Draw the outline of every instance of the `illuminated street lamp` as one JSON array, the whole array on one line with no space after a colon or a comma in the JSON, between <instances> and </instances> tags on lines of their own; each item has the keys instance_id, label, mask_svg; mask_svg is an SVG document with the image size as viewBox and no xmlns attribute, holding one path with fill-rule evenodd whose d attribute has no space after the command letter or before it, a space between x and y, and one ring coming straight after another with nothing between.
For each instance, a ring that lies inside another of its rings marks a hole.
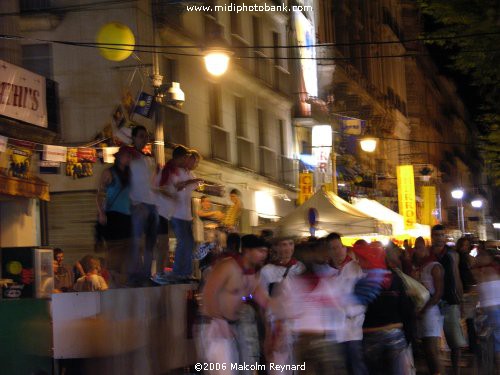
<instances>
[{"instance_id":1,"label":"illuminated street lamp","mask_svg":"<svg viewBox=\"0 0 500 375\"><path fill-rule=\"evenodd\" d=\"M222 35L218 35L214 36L209 36L207 40L206 45L203 49L204 60L207 71L212 75L217 77L223 75L227 70L229 65L230 59L233 53L230 49L229 45L225 39Z\"/></svg>"},{"instance_id":2,"label":"illuminated street lamp","mask_svg":"<svg viewBox=\"0 0 500 375\"><path fill-rule=\"evenodd\" d=\"M377 144L377 139L372 137L365 137L360 140L360 145L362 150L366 152L370 152L370 153L375 151Z\"/></svg>"},{"instance_id":3,"label":"illuminated street lamp","mask_svg":"<svg viewBox=\"0 0 500 375\"><path fill-rule=\"evenodd\" d=\"M205 52L204 57L205 67L209 73L215 76L221 76L226 72L229 65L230 57L230 51L224 49L218 48L210 49Z\"/></svg>"},{"instance_id":4,"label":"illuminated street lamp","mask_svg":"<svg viewBox=\"0 0 500 375\"><path fill-rule=\"evenodd\" d=\"M472 207L477 208L482 208L483 204L483 200L482 199L478 197L471 201L471 203Z\"/></svg>"},{"instance_id":5,"label":"illuminated street lamp","mask_svg":"<svg viewBox=\"0 0 500 375\"><path fill-rule=\"evenodd\" d=\"M452 197L457 200L457 215L459 227L459 231L460 229L462 236L465 232L464 211L463 203L462 199L464 195L464 191L459 188L452 191L451 194Z\"/></svg>"}]
</instances>

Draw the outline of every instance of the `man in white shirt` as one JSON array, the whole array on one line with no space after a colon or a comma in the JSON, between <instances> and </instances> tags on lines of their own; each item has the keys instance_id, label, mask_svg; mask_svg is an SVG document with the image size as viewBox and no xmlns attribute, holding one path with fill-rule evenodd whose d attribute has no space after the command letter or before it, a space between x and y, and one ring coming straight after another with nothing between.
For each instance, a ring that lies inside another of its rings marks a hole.
<instances>
[{"instance_id":1,"label":"man in white shirt","mask_svg":"<svg viewBox=\"0 0 500 375\"><path fill-rule=\"evenodd\" d=\"M134 150L132 161L130 163L130 190L132 233L132 243L131 250L128 261L128 283L131 285L141 285L148 281L150 277L153 254L157 239L158 218L158 214L156 206L157 200L156 193L152 190L154 165L154 159L143 154L142 151L148 141L148 133L144 126L138 125L132 129L132 138ZM140 247L143 247L143 260L141 261ZM144 246L141 246L143 234L145 238Z\"/></svg>"},{"instance_id":2,"label":"man in white shirt","mask_svg":"<svg viewBox=\"0 0 500 375\"><path fill-rule=\"evenodd\" d=\"M192 192L198 187L202 180L195 177L192 171L197 167L200 157L196 151L192 150L188 150L182 146L178 146L174 151L173 158L179 157L181 161L178 165L177 173L173 173L169 178L168 185L173 186L175 193L175 204L170 221L171 225L176 237L177 242L175 252L175 257L172 277L176 279L183 280L191 278L193 269L192 262L192 256L195 243L193 235L192 226L193 216L192 218L191 201ZM177 157L176 153L182 154Z\"/></svg>"}]
</instances>

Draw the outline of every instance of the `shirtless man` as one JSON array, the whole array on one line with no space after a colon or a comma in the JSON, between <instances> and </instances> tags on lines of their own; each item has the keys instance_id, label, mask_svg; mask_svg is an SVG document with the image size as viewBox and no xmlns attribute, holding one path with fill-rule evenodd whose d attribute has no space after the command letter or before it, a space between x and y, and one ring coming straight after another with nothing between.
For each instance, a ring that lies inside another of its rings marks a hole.
<instances>
[{"instance_id":1,"label":"shirtless man","mask_svg":"<svg viewBox=\"0 0 500 375\"><path fill-rule=\"evenodd\" d=\"M202 311L206 321L201 328L201 348L203 359L210 363L226 363L225 367L209 371L210 374L232 374L236 373L231 367L231 363L238 363L238 352L236 342L236 325L240 311L244 306L244 301L251 298L264 308L268 305L269 297L260 284L254 268L263 264L267 256L268 250L266 242L254 235L246 235L241 238L242 254L226 258L217 264L209 275L203 293L203 300Z\"/></svg>"}]
</instances>

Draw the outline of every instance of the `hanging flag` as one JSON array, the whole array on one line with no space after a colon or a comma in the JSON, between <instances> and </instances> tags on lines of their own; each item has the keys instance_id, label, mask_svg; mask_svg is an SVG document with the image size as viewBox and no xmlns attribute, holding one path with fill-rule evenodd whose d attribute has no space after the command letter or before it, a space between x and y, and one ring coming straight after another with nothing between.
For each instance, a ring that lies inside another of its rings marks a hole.
<instances>
[{"instance_id":1,"label":"hanging flag","mask_svg":"<svg viewBox=\"0 0 500 375\"><path fill-rule=\"evenodd\" d=\"M67 147L59 146L48 145L44 145L43 148L43 160L47 161L60 162L66 162L67 152Z\"/></svg>"},{"instance_id":2,"label":"hanging flag","mask_svg":"<svg viewBox=\"0 0 500 375\"><path fill-rule=\"evenodd\" d=\"M430 225L431 226L435 225L437 221L434 214L436 207L436 186L422 186L422 196L423 200L422 217L422 224Z\"/></svg>"},{"instance_id":3,"label":"hanging flag","mask_svg":"<svg viewBox=\"0 0 500 375\"><path fill-rule=\"evenodd\" d=\"M154 99L153 95L148 94L144 92L141 92L138 97L135 105L134 112L138 114L147 118L151 118L153 111L152 112L152 107Z\"/></svg>"},{"instance_id":4,"label":"hanging flag","mask_svg":"<svg viewBox=\"0 0 500 375\"><path fill-rule=\"evenodd\" d=\"M31 159L35 146L35 144L31 142L9 139L7 143L6 152L0 154L0 169L6 176L27 179L31 178Z\"/></svg>"},{"instance_id":5,"label":"hanging flag","mask_svg":"<svg viewBox=\"0 0 500 375\"><path fill-rule=\"evenodd\" d=\"M414 180L414 173L412 165L399 165L397 168L398 201L399 205L399 213L404 217L404 229L413 229L416 223L416 202Z\"/></svg>"},{"instance_id":6,"label":"hanging flag","mask_svg":"<svg viewBox=\"0 0 500 375\"><path fill-rule=\"evenodd\" d=\"M0 136L0 151L1 153L5 152L7 148L8 138L4 136Z\"/></svg>"},{"instance_id":7,"label":"hanging flag","mask_svg":"<svg viewBox=\"0 0 500 375\"><path fill-rule=\"evenodd\" d=\"M93 170L92 163L96 163L97 157L96 150L91 148L68 148L66 170L66 175L75 178L73 179L79 178L88 177L93 175Z\"/></svg>"}]
</instances>

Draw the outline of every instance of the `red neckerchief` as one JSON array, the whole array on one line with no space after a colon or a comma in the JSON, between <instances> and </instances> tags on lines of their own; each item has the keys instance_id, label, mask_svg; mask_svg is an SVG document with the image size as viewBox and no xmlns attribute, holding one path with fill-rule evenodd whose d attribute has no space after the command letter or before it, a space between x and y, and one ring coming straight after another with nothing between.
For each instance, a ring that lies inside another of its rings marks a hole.
<instances>
[{"instance_id":1,"label":"red neckerchief","mask_svg":"<svg viewBox=\"0 0 500 375\"><path fill-rule=\"evenodd\" d=\"M291 267L297 264L298 261L294 258L291 258L289 262L285 264L282 264L276 261L271 264L273 264L277 266L285 267L286 268Z\"/></svg>"},{"instance_id":2,"label":"red neckerchief","mask_svg":"<svg viewBox=\"0 0 500 375\"><path fill-rule=\"evenodd\" d=\"M166 185L171 175L178 175L179 170L171 158L166 164L163 168L161 172L161 176L160 180L159 185L162 186Z\"/></svg>"},{"instance_id":3,"label":"red neckerchief","mask_svg":"<svg viewBox=\"0 0 500 375\"><path fill-rule=\"evenodd\" d=\"M306 291L310 292L316 288L320 281L320 276L319 276L313 272L309 272L311 273L305 273L299 276L304 282L308 290Z\"/></svg>"},{"instance_id":4,"label":"red neckerchief","mask_svg":"<svg viewBox=\"0 0 500 375\"><path fill-rule=\"evenodd\" d=\"M243 275L253 275L257 272L256 271L254 268L248 269L245 268L243 264L243 257L239 254L230 254L229 257L233 258L241 269L243 273Z\"/></svg>"},{"instance_id":5,"label":"red neckerchief","mask_svg":"<svg viewBox=\"0 0 500 375\"><path fill-rule=\"evenodd\" d=\"M352 261L352 258L348 255L346 255L346 256L342 263L337 267L333 264L333 261L330 261L329 264L331 267L340 270L342 270L345 265L351 261Z\"/></svg>"}]
</instances>

